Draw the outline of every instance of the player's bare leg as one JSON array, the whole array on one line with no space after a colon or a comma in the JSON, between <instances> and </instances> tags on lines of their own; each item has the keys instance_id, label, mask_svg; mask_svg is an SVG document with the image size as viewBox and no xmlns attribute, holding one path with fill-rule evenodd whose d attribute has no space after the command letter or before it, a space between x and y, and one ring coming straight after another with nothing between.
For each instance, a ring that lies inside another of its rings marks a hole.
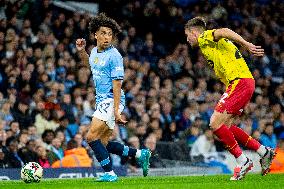
<instances>
[{"instance_id":1,"label":"player's bare leg","mask_svg":"<svg viewBox=\"0 0 284 189\"><path fill-rule=\"evenodd\" d=\"M88 132L86 137L87 141L87 142L91 142L93 140L100 140L105 138L105 131L109 130L108 129L107 125L106 125L105 121L103 121L95 117L93 117L92 120L91 125Z\"/></svg>"},{"instance_id":2,"label":"player's bare leg","mask_svg":"<svg viewBox=\"0 0 284 189\"><path fill-rule=\"evenodd\" d=\"M215 111L211 117L210 122L210 126L213 131L213 132L224 144L228 150L236 159L238 165L233 177L232 176L231 180L238 180L242 179L253 166L253 164L251 160L244 155L237 142L233 134L230 130L228 126L232 121L234 117L234 115L226 113L226 111L222 113Z\"/></svg>"},{"instance_id":3,"label":"player's bare leg","mask_svg":"<svg viewBox=\"0 0 284 189\"><path fill-rule=\"evenodd\" d=\"M107 126L102 132L104 134L101 136L101 140L104 146L108 146L107 145L112 135L113 131L113 130L108 128Z\"/></svg>"}]
</instances>

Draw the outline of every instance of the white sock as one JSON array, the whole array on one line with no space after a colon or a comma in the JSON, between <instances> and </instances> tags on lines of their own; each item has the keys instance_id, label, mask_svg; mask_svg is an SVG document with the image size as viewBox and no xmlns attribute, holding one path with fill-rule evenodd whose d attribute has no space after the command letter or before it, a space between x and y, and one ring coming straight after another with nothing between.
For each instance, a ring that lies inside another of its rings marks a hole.
<instances>
[{"instance_id":1,"label":"white sock","mask_svg":"<svg viewBox=\"0 0 284 189\"><path fill-rule=\"evenodd\" d=\"M261 145L257 151L256 151L262 158L264 156L267 150L265 147L266 146Z\"/></svg>"},{"instance_id":2,"label":"white sock","mask_svg":"<svg viewBox=\"0 0 284 189\"><path fill-rule=\"evenodd\" d=\"M243 165L245 162L246 164L247 158L243 153L237 158L236 159L236 160L238 164L239 165Z\"/></svg>"},{"instance_id":3,"label":"white sock","mask_svg":"<svg viewBox=\"0 0 284 189\"><path fill-rule=\"evenodd\" d=\"M110 175L115 176L116 175L113 170L109 172L105 172L108 173Z\"/></svg>"},{"instance_id":4,"label":"white sock","mask_svg":"<svg viewBox=\"0 0 284 189\"><path fill-rule=\"evenodd\" d=\"M141 156L141 150L139 149L138 148L135 156L136 158L140 158Z\"/></svg>"}]
</instances>

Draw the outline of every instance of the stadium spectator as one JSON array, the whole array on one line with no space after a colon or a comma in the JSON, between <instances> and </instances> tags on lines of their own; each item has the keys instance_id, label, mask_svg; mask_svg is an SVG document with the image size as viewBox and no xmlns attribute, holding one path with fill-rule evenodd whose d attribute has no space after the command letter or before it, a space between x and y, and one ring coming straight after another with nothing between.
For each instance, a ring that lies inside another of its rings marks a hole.
<instances>
[{"instance_id":1,"label":"stadium spectator","mask_svg":"<svg viewBox=\"0 0 284 189\"><path fill-rule=\"evenodd\" d=\"M1 107L0 115L0 119L1 119L7 122L6 123L8 126L10 122L14 120L14 118L11 112L11 105L9 101L7 100L5 100Z\"/></svg>"},{"instance_id":2,"label":"stadium spectator","mask_svg":"<svg viewBox=\"0 0 284 189\"><path fill-rule=\"evenodd\" d=\"M10 164L12 168L19 168L23 166L24 164L23 160L21 158L18 153L18 143L15 137L11 136L13 137L9 137L6 142L8 147L7 157L8 163L9 164Z\"/></svg>"},{"instance_id":3,"label":"stadium spectator","mask_svg":"<svg viewBox=\"0 0 284 189\"><path fill-rule=\"evenodd\" d=\"M283 132L284 134L284 112L281 112L281 113L278 118L278 120L277 118L274 122L274 132L278 138Z\"/></svg>"},{"instance_id":4,"label":"stadium spectator","mask_svg":"<svg viewBox=\"0 0 284 189\"><path fill-rule=\"evenodd\" d=\"M12 110L12 114L15 119L15 120L19 122L20 129L27 129L29 125L33 124L32 123L31 116L29 114L29 104L28 99L25 99L14 105L14 109Z\"/></svg>"},{"instance_id":5,"label":"stadium spectator","mask_svg":"<svg viewBox=\"0 0 284 189\"><path fill-rule=\"evenodd\" d=\"M82 145L86 147L86 142L87 144L86 139L86 135L89 128L90 120L88 119L83 120L81 121L81 125L80 125L78 133L82 135L83 139L82 143L83 143ZM76 135L75 136L76 138Z\"/></svg>"},{"instance_id":6,"label":"stadium spectator","mask_svg":"<svg viewBox=\"0 0 284 189\"><path fill-rule=\"evenodd\" d=\"M78 145L78 147L82 147L87 148L87 143L88 142L84 141L82 134L78 133L74 136L74 141L75 139Z\"/></svg>"},{"instance_id":7,"label":"stadium spectator","mask_svg":"<svg viewBox=\"0 0 284 189\"><path fill-rule=\"evenodd\" d=\"M51 165L52 165L55 161L60 160L64 157L64 152L62 146L62 141L58 138L54 138L51 143L50 147L48 148L50 149L47 154L48 159Z\"/></svg>"},{"instance_id":8,"label":"stadium spectator","mask_svg":"<svg viewBox=\"0 0 284 189\"><path fill-rule=\"evenodd\" d=\"M5 152L6 146L7 132L6 134L5 130L0 130L0 146Z\"/></svg>"},{"instance_id":9,"label":"stadium spectator","mask_svg":"<svg viewBox=\"0 0 284 189\"><path fill-rule=\"evenodd\" d=\"M55 135L55 137L59 139L63 146L65 146L67 143L68 142L66 138L66 135L63 134L65 133L61 130L56 130Z\"/></svg>"},{"instance_id":10,"label":"stadium spectator","mask_svg":"<svg viewBox=\"0 0 284 189\"><path fill-rule=\"evenodd\" d=\"M276 136L273 132L273 125L271 123L267 123L265 128L263 132L260 137L260 141L262 144L272 148L276 148L277 144L277 140Z\"/></svg>"},{"instance_id":11,"label":"stadium spectator","mask_svg":"<svg viewBox=\"0 0 284 189\"><path fill-rule=\"evenodd\" d=\"M71 102L71 95L69 94L64 94L63 96L63 100L61 104L60 105L60 106L65 113L65 115L69 121L72 120L76 119L74 117L75 106L74 108L74 106Z\"/></svg>"},{"instance_id":12,"label":"stadium spectator","mask_svg":"<svg viewBox=\"0 0 284 189\"><path fill-rule=\"evenodd\" d=\"M176 128L176 124L173 120L172 122L167 124L165 127L162 138L163 141L173 142L178 139L178 134Z\"/></svg>"},{"instance_id":13,"label":"stadium spectator","mask_svg":"<svg viewBox=\"0 0 284 189\"><path fill-rule=\"evenodd\" d=\"M152 134L148 136L145 140L144 146L150 150L151 150L152 154L156 154L156 147L157 139L155 134ZM165 167L165 165L160 158L156 155L152 155L150 158L150 167L152 168L156 168Z\"/></svg>"},{"instance_id":14,"label":"stadium spectator","mask_svg":"<svg viewBox=\"0 0 284 189\"><path fill-rule=\"evenodd\" d=\"M51 166L47 156L47 149L45 147L41 146L37 146L36 148L36 152L38 156L38 158L37 162L44 168L50 168Z\"/></svg>"},{"instance_id":15,"label":"stadium spectator","mask_svg":"<svg viewBox=\"0 0 284 189\"><path fill-rule=\"evenodd\" d=\"M63 159L57 161L52 164L53 169L54 168L65 167L91 167L92 165L92 161L88 155L86 150L83 148L78 148L78 145L76 141L72 139L67 143L67 148L65 152L64 151L64 155Z\"/></svg>"},{"instance_id":16,"label":"stadium spectator","mask_svg":"<svg viewBox=\"0 0 284 189\"><path fill-rule=\"evenodd\" d=\"M45 130L54 130L59 127L59 124L51 120L51 114L50 110L46 109L43 110L35 116L35 121L34 125L36 126L38 134L40 134L44 133Z\"/></svg>"},{"instance_id":17,"label":"stadium spectator","mask_svg":"<svg viewBox=\"0 0 284 189\"><path fill-rule=\"evenodd\" d=\"M258 141L260 141L261 132L258 130L254 130L252 133L252 137L256 139Z\"/></svg>"},{"instance_id":18,"label":"stadium spectator","mask_svg":"<svg viewBox=\"0 0 284 189\"><path fill-rule=\"evenodd\" d=\"M5 127L6 123L6 122L1 119L0 120L0 131L3 131Z\"/></svg>"},{"instance_id":19,"label":"stadium spectator","mask_svg":"<svg viewBox=\"0 0 284 189\"><path fill-rule=\"evenodd\" d=\"M16 121L12 121L10 124L10 128L9 128L11 132L11 136L18 136L20 132L19 122Z\"/></svg>"},{"instance_id":20,"label":"stadium spectator","mask_svg":"<svg viewBox=\"0 0 284 189\"><path fill-rule=\"evenodd\" d=\"M25 163L32 162L36 162L38 161L38 157L36 151L36 141L32 139L27 141L26 146L24 146L18 150L18 153L21 158L24 162Z\"/></svg>"},{"instance_id":21,"label":"stadium spectator","mask_svg":"<svg viewBox=\"0 0 284 189\"><path fill-rule=\"evenodd\" d=\"M0 148L0 168L10 168L10 166L5 153L4 152L2 148Z\"/></svg>"},{"instance_id":22,"label":"stadium spectator","mask_svg":"<svg viewBox=\"0 0 284 189\"><path fill-rule=\"evenodd\" d=\"M19 141L18 147L19 149L26 146L26 145L28 141L28 135L27 131L24 130L19 134L18 139L18 143Z\"/></svg>"},{"instance_id":23,"label":"stadium spectator","mask_svg":"<svg viewBox=\"0 0 284 189\"><path fill-rule=\"evenodd\" d=\"M37 130L35 126L33 125L31 126L29 126L28 129L28 135L29 139L35 140L39 139L39 135L37 134Z\"/></svg>"},{"instance_id":24,"label":"stadium spectator","mask_svg":"<svg viewBox=\"0 0 284 189\"><path fill-rule=\"evenodd\" d=\"M191 111L190 113L190 108L188 107L184 109L182 114L180 118L178 118L177 123L177 128L178 132L183 131L190 127L191 125L190 115Z\"/></svg>"},{"instance_id":25,"label":"stadium spectator","mask_svg":"<svg viewBox=\"0 0 284 189\"><path fill-rule=\"evenodd\" d=\"M137 136L133 136L129 138L127 142L128 142L129 145L135 148L140 149L140 142L138 137Z\"/></svg>"},{"instance_id":26,"label":"stadium spectator","mask_svg":"<svg viewBox=\"0 0 284 189\"><path fill-rule=\"evenodd\" d=\"M52 130L47 129L47 131L46 129L42 135L42 140L44 143L45 147L48 147L51 143L52 141L55 137L55 132Z\"/></svg>"},{"instance_id":27,"label":"stadium spectator","mask_svg":"<svg viewBox=\"0 0 284 189\"><path fill-rule=\"evenodd\" d=\"M128 141L129 146L137 149L140 149L140 145L139 138L137 136L133 136L129 138ZM136 159L130 158L132 159L128 160L128 167L130 170L130 172L136 172L138 171L137 167L140 165L137 165L137 164L135 160ZM122 159L122 164L126 163L127 160Z\"/></svg>"},{"instance_id":28,"label":"stadium spectator","mask_svg":"<svg viewBox=\"0 0 284 189\"><path fill-rule=\"evenodd\" d=\"M189 146L193 146L192 145L197 139L200 134L201 131L199 130L201 129L195 126L193 126L191 127L186 130L185 131L181 137L182 138L186 138L187 143Z\"/></svg>"},{"instance_id":29,"label":"stadium spectator","mask_svg":"<svg viewBox=\"0 0 284 189\"><path fill-rule=\"evenodd\" d=\"M200 156L202 156L205 162L209 162L211 158L212 159L217 159L218 157L218 156L214 142L213 134L211 130L210 129L206 129L204 133L205 134L200 135L193 144L191 149L190 154L193 158Z\"/></svg>"}]
</instances>

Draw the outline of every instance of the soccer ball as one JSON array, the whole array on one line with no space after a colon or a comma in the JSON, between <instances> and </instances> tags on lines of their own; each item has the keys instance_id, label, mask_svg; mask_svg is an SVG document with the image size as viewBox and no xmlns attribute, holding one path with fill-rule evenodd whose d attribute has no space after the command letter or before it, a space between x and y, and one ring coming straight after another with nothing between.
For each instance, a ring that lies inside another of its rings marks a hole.
<instances>
[{"instance_id":1,"label":"soccer ball","mask_svg":"<svg viewBox=\"0 0 284 189\"><path fill-rule=\"evenodd\" d=\"M21 178L25 183L40 182L41 179L43 174L43 170L42 168L38 163L34 162L29 162L22 167L21 172Z\"/></svg>"}]
</instances>

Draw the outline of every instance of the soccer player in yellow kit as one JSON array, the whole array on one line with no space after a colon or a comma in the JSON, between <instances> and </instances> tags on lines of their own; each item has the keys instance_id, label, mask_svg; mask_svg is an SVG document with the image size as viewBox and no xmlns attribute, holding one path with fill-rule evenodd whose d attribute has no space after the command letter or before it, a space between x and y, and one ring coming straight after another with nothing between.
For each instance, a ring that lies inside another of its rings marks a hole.
<instances>
[{"instance_id":1,"label":"soccer player in yellow kit","mask_svg":"<svg viewBox=\"0 0 284 189\"><path fill-rule=\"evenodd\" d=\"M255 87L255 81L246 63L237 47L232 43L235 42L241 45L255 56L263 56L264 50L260 47L248 42L235 32L227 28L216 29L210 30L206 30L206 21L201 17L195 17L187 22L185 26L185 35L186 33L188 43L193 47L199 47L202 53L207 60L208 65L214 69L216 76L227 86L226 91L222 96L215 108L214 112L210 120L210 126L214 133L222 142L231 154L236 158L237 166L234 170L234 174L231 178L231 180L241 180L253 166L253 162L244 155L239 145L240 144L249 149L257 152L260 156L260 162L262 169L262 175L265 175L269 172L271 163L275 155L275 150L262 145L234 124L236 118L241 115L245 106L250 100L253 94Z\"/></svg>"}]
</instances>

